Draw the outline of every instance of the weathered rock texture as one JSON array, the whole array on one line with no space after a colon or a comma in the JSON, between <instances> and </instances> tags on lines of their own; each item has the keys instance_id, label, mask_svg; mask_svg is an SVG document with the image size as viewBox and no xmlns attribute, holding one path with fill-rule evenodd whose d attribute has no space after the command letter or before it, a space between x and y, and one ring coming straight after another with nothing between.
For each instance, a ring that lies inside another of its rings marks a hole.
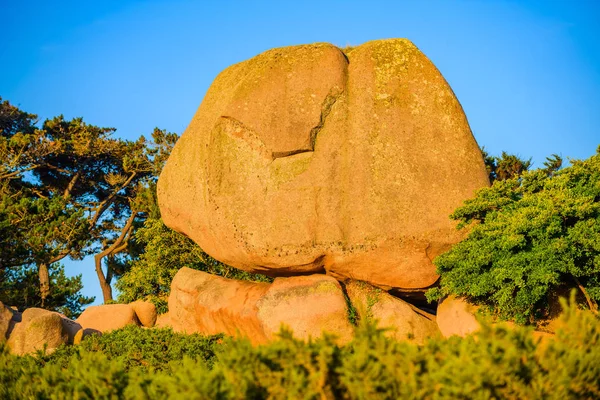
<instances>
[{"instance_id":1,"label":"weathered rock texture","mask_svg":"<svg viewBox=\"0 0 600 400\"><path fill-rule=\"evenodd\" d=\"M83 335L83 330L82 326L78 323L72 320L61 315L61 320L63 331L67 336L67 344L78 344L81 340L76 338Z\"/></svg>"},{"instance_id":2,"label":"weathered rock texture","mask_svg":"<svg viewBox=\"0 0 600 400\"><path fill-rule=\"evenodd\" d=\"M489 184L483 160L460 104L439 71L409 40L399 39L368 42L345 53L328 43L274 49L226 69L216 78L193 119L175 147L157 184L162 217L168 226L190 237L212 256L225 263L244 270L280 276L326 272L338 278L348 277L386 288L422 289L438 280L431 260L461 238L447 216L477 189Z\"/></svg>"},{"instance_id":3,"label":"weathered rock texture","mask_svg":"<svg viewBox=\"0 0 600 400\"><path fill-rule=\"evenodd\" d=\"M129 304L133 309L137 317L141 324L145 327L152 327L155 325L157 318L157 313L156 308L154 304L150 302L138 300Z\"/></svg>"},{"instance_id":4,"label":"weathered rock texture","mask_svg":"<svg viewBox=\"0 0 600 400\"><path fill-rule=\"evenodd\" d=\"M140 322L132 306L128 304L110 304L108 305L91 306L86 308L76 321L82 328L88 332L106 332L122 328L128 325L140 325Z\"/></svg>"},{"instance_id":5,"label":"weathered rock texture","mask_svg":"<svg viewBox=\"0 0 600 400\"><path fill-rule=\"evenodd\" d=\"M295 337L303 339L318 337L325 331L337 334L343 340L348 340L353 330L348 320L346 304L340 285L336 280L325 275L317 275L287 278L276 278L273 284L232 280L183 267L173 279L169 301L169 313L170 323L175 331L190 333L197 332L205 334L224 333L230 335L247 337L254 343L263 343L275 337L282 325L292 328Z\"/></svg>"},{"instance_id":6,"label":"weathered rock texture","mask_svg":"<svg viewBox=\"0 0 600 400\"><path fill-rule=\"evenodd\" d=\"M22 355L34 352L45 348L48 353L53 351L62 344L68 343L68 333L64 329L61 314L38 308L29 308L23 312L21 321L15 324L13 331L11 332L7 343L11 353L18 355Z\"/></svg>"},{"instance_id":7,"label":"weathered rock texture","mask_svg":"<svg viewBox=\"0 0 600 400\"><path fill-rule=\"evenodd\" d=\"M154 326L154 327L159 328L163 328L170 327L172 326L171 321L170 315L168 312L157 316L156 322Z\"/></svg>"},{"instance_id":8,"label":"weathered rock texture","mask_svg":"<svg viewBox=\"0 0 600 400\"><path fill-rule=\"evenodd\" d=\"M9 328L11 327L11 321L13 317L13 312L10 308L6 306L0 301L0 343L5 342L8 337Z\"/></svg>"},{"instance_id":9,"label":"weathered rock texture","mask_svg":"<svg viewBox=\"0 0 600 400\"><path fill-rule=\"evenodd\" d=\"M481 327L475 316L477 312L478 307L469 303L463 298L450 295L439 302L436 315L436 319L439 329L444 337L457 336L464 337L478 331Z\"/></svg>"},{"instance_id":10,"label":"weathered rock texture","mask_svg":"<svg viewBox=\"0 0 600 400\"><path fill-rule=\"evenodd\" d=\"M435 320L435 316L417 308L410 304L364 282L351 281L344 284L350 301L355 308L360 318L371 318L378 321L378 327L387 329L385 335L398 340L410 340L422 345L428 338L441 336Z\"/></svg>"},{"instance_id":11,"label":"weathered rock texture","mask_svg":"<svg viewBox=\"0 0 600 400\"><path fill-rule=\"evenodd\" d=\"M282 324L291 329L295 337L304 339L319 337L324 331L335 334L344 342L350 340L353 330L348 318L348 311L346 302L340 285L335 279L325 275L314 275L275 279L265 294L257 303L258 311L258 318L262 325L268 339L272 339L280 330Z\"/></svg>"}]
</instances>

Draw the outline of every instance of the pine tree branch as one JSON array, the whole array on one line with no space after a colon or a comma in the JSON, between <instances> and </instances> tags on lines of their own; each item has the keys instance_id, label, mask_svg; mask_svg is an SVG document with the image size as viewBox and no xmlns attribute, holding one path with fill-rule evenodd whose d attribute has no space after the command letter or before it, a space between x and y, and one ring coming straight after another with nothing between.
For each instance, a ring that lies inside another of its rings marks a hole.
<instances>
[{"instance_id":1,"label":"pine tree branch","mask_svg":"<svg viewBox=\"0 0 600 400\"><path fill-rule=\"evenodd\" d=\"M122 190L128 186L138 173L134 171L123 184L116 190L111 193L106 199L99 203L97 207L95 208L95 212L94 216L90 222L90 226L94 226L108 207L116 195Z\"/></svg>"}]
</instances>

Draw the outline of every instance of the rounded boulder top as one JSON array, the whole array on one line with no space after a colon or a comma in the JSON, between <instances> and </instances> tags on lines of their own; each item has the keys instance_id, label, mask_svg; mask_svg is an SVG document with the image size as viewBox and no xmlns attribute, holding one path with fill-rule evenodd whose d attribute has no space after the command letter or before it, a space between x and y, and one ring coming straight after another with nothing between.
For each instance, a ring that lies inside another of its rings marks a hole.
<instances>
[{"instance_id":1,"label":"rounded boulder top","mask_svg":"<svg viewBox=\"0 0 600 400\"><path fill-rule=\"evenodd\" d=\"M449 217L453 210L489 183L481 152L473 136L461 106L440 72L418 48L406 39L377 40L344 50L322 43L273 49L225 69L214 81L191 122L173 150L158 182L159 206L166 225L190 237L211 256L238 269L276 276L286 276L325 272L339 279L350 278L369 282L378 287L414 290L430 287L438 278L431 260L462 238Z\"/></svg>"}]
</instances>

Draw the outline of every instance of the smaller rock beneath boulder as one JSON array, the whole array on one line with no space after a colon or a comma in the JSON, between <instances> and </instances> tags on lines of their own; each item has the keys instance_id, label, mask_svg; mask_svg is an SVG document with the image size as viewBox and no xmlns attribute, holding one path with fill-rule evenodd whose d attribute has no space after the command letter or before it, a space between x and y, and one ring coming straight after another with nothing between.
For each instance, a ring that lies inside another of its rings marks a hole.
<instances>
[{"instance_id":1,"label":"smaller rock beneath boulder","mask_svg":"<svg viewBox=\"0 0 600 400\"><path fill-rule=\"evenodd\" d=\"M441 301L438 305L436 319L439 328L443 336L447 338L454 335L464 337L477 331L480 329L480 325L475 317L478 307L469 303L465 299L450 295Z\"/></svg>"},{"instance_id":2,"label":"smaller rock beneath boulder","mask_svg":"<svg viewBox=\"0 0 600 400\"><path fill-rule=\"evenodd\" d=\"M419 344L424 343L426 339L440 335L436 323L435 316L419 309L412 305L364 282L356 281L348 281L345 286L350 301L356 309L360 318L372 318L378 321L378 327L387 329L386 336L395 338L397 340L412 340Z\"/></svg>"},{"instance_id":3,"label":"smaller rock beneath boulder","mask_svg":"<svg viewBox=\"0 0 600 400\"><path fill-rule=\"evenodd\" d=\"M68 343L68 334L64 332L62 318L60 314L39 308L29 308L23 312L21 322L16 324L7 342L10 350L13 354L20 355L28 354L46 348L46 352L49 353L53 351L62 344Z\"/></svg>"},{"instance_id":4,"label":"smaller rock beneath boulder","mask_svg":"<svg viewBox=\"0 0 600 400\"><path fill-rule=\"evenodd\" d=\"M257 310L256 303L268 289L269 285L265 283L233 280L184 267L179 270L172 281L169 299L169 311L171 326L175 332L200 333L208 335L223 333L233 336L241 336L249 338L253 343L262 343L266 341L265 332L256 314Z\"/></svg>"},{"instance_id":5,"label":"smaller rock beneath boulder","mask_svg":"<svg viewBox=\"0 0 600 400\"><path fill-rule=\"evenodd\" d=\"M0 343L5 342L8 337L9 330L13 316L13 310L6 306L0 301Z\"/></svg>"},{"instance_id":6,"label":"smaller rock beneath boulder","mask_svg":"<svg viewBox=\"0 0 600 400\"><path fill-rule=\"evenodd\" d=\"M139 300L129 304L133 309L138 319L144 327L152 327L155 325L157 318L157 313L156 308L154 304L146 301Z\"/></svg>"},{"instance_id":7,"label":"smaller rock beneath boulder","mask_svg":"<svg viewBox=\"0 0 600 400\"><path fill-rule=\"evenodd\" d=\"M341 287L335 279L325 275L316 275L285 278L277 278L272 284L228 279L183 267L173 278L169 300L169 322L175 332L213 334L224 333L228 335L248 337L254 344L263 343L275 338L282 325L291 328L295 337L300 339L317 338L325 331L336 334L341 340L349 340L353 329L347 317L347 308Z\"/></svg>"},{"instance_id":8,"label":"smaller rock beneath boulder","mask_svg":"<svg viewBox=\"0 0 600 400\"><path fill-rule=\"evenodd\" d=\"M264 329L268 339L273 339L280 330L281 324L291 328L295 337L302 339L316 338L321 336L324 332L333 333L344 343L351 339L353 330L348 318L347 307L342 289L338 281L331 277L323 274L284 278L276 278L262 298L257 302L258 312L258 317Z\"/></svg>"},{"instance_id":9,"label":"smaller rock beneath boulder","mask_svg":"<svg viewBox=\"0 0 600 400\"><path fill-rule=\"evenodd\" d=\"M76 322L80 324L82 328L94 330L100 332L106 332L122 328L128 325L141 325L133 308L128 304L108 304L110 305L91 306L85 309Z\"/></svg>"}]
</instances>

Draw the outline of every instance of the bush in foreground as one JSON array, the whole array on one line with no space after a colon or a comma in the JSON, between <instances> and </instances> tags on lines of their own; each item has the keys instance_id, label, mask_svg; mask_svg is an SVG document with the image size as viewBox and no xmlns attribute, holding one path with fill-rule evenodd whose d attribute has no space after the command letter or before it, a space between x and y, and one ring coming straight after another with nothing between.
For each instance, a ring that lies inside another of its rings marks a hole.
<instances>
[{"instance_id":1,"label":"bush in foreground","mask_svg":"<svg viewBox=\"0 0 600 400\"><path fill-rule=\"evenodd\" d=\"M351 399L385 399L530 398L567 399L600 398L600 327L597 316L568 306L562 317L563 328L554 340L541 345L535 342L528 328L520 327L510 330L502 326L485 326L474 337L431 340L423 346L395 341L384 336L382 331L367 321L360 322L353 342L340 347L329 337L306 343L293 338L289 332L283 332L279 341L253 348L245 339L225 339L222 344L216 337L187 336L175 334L167 330L149 330L129 328L97 338L91 337L78 347L64 348L49 356L15 357L2 350L0 357L0 397L8 399L25 398L107 398L147 399L174 398L215 399L307 399L328 398Z\"/></svg>"}]
</instances>

